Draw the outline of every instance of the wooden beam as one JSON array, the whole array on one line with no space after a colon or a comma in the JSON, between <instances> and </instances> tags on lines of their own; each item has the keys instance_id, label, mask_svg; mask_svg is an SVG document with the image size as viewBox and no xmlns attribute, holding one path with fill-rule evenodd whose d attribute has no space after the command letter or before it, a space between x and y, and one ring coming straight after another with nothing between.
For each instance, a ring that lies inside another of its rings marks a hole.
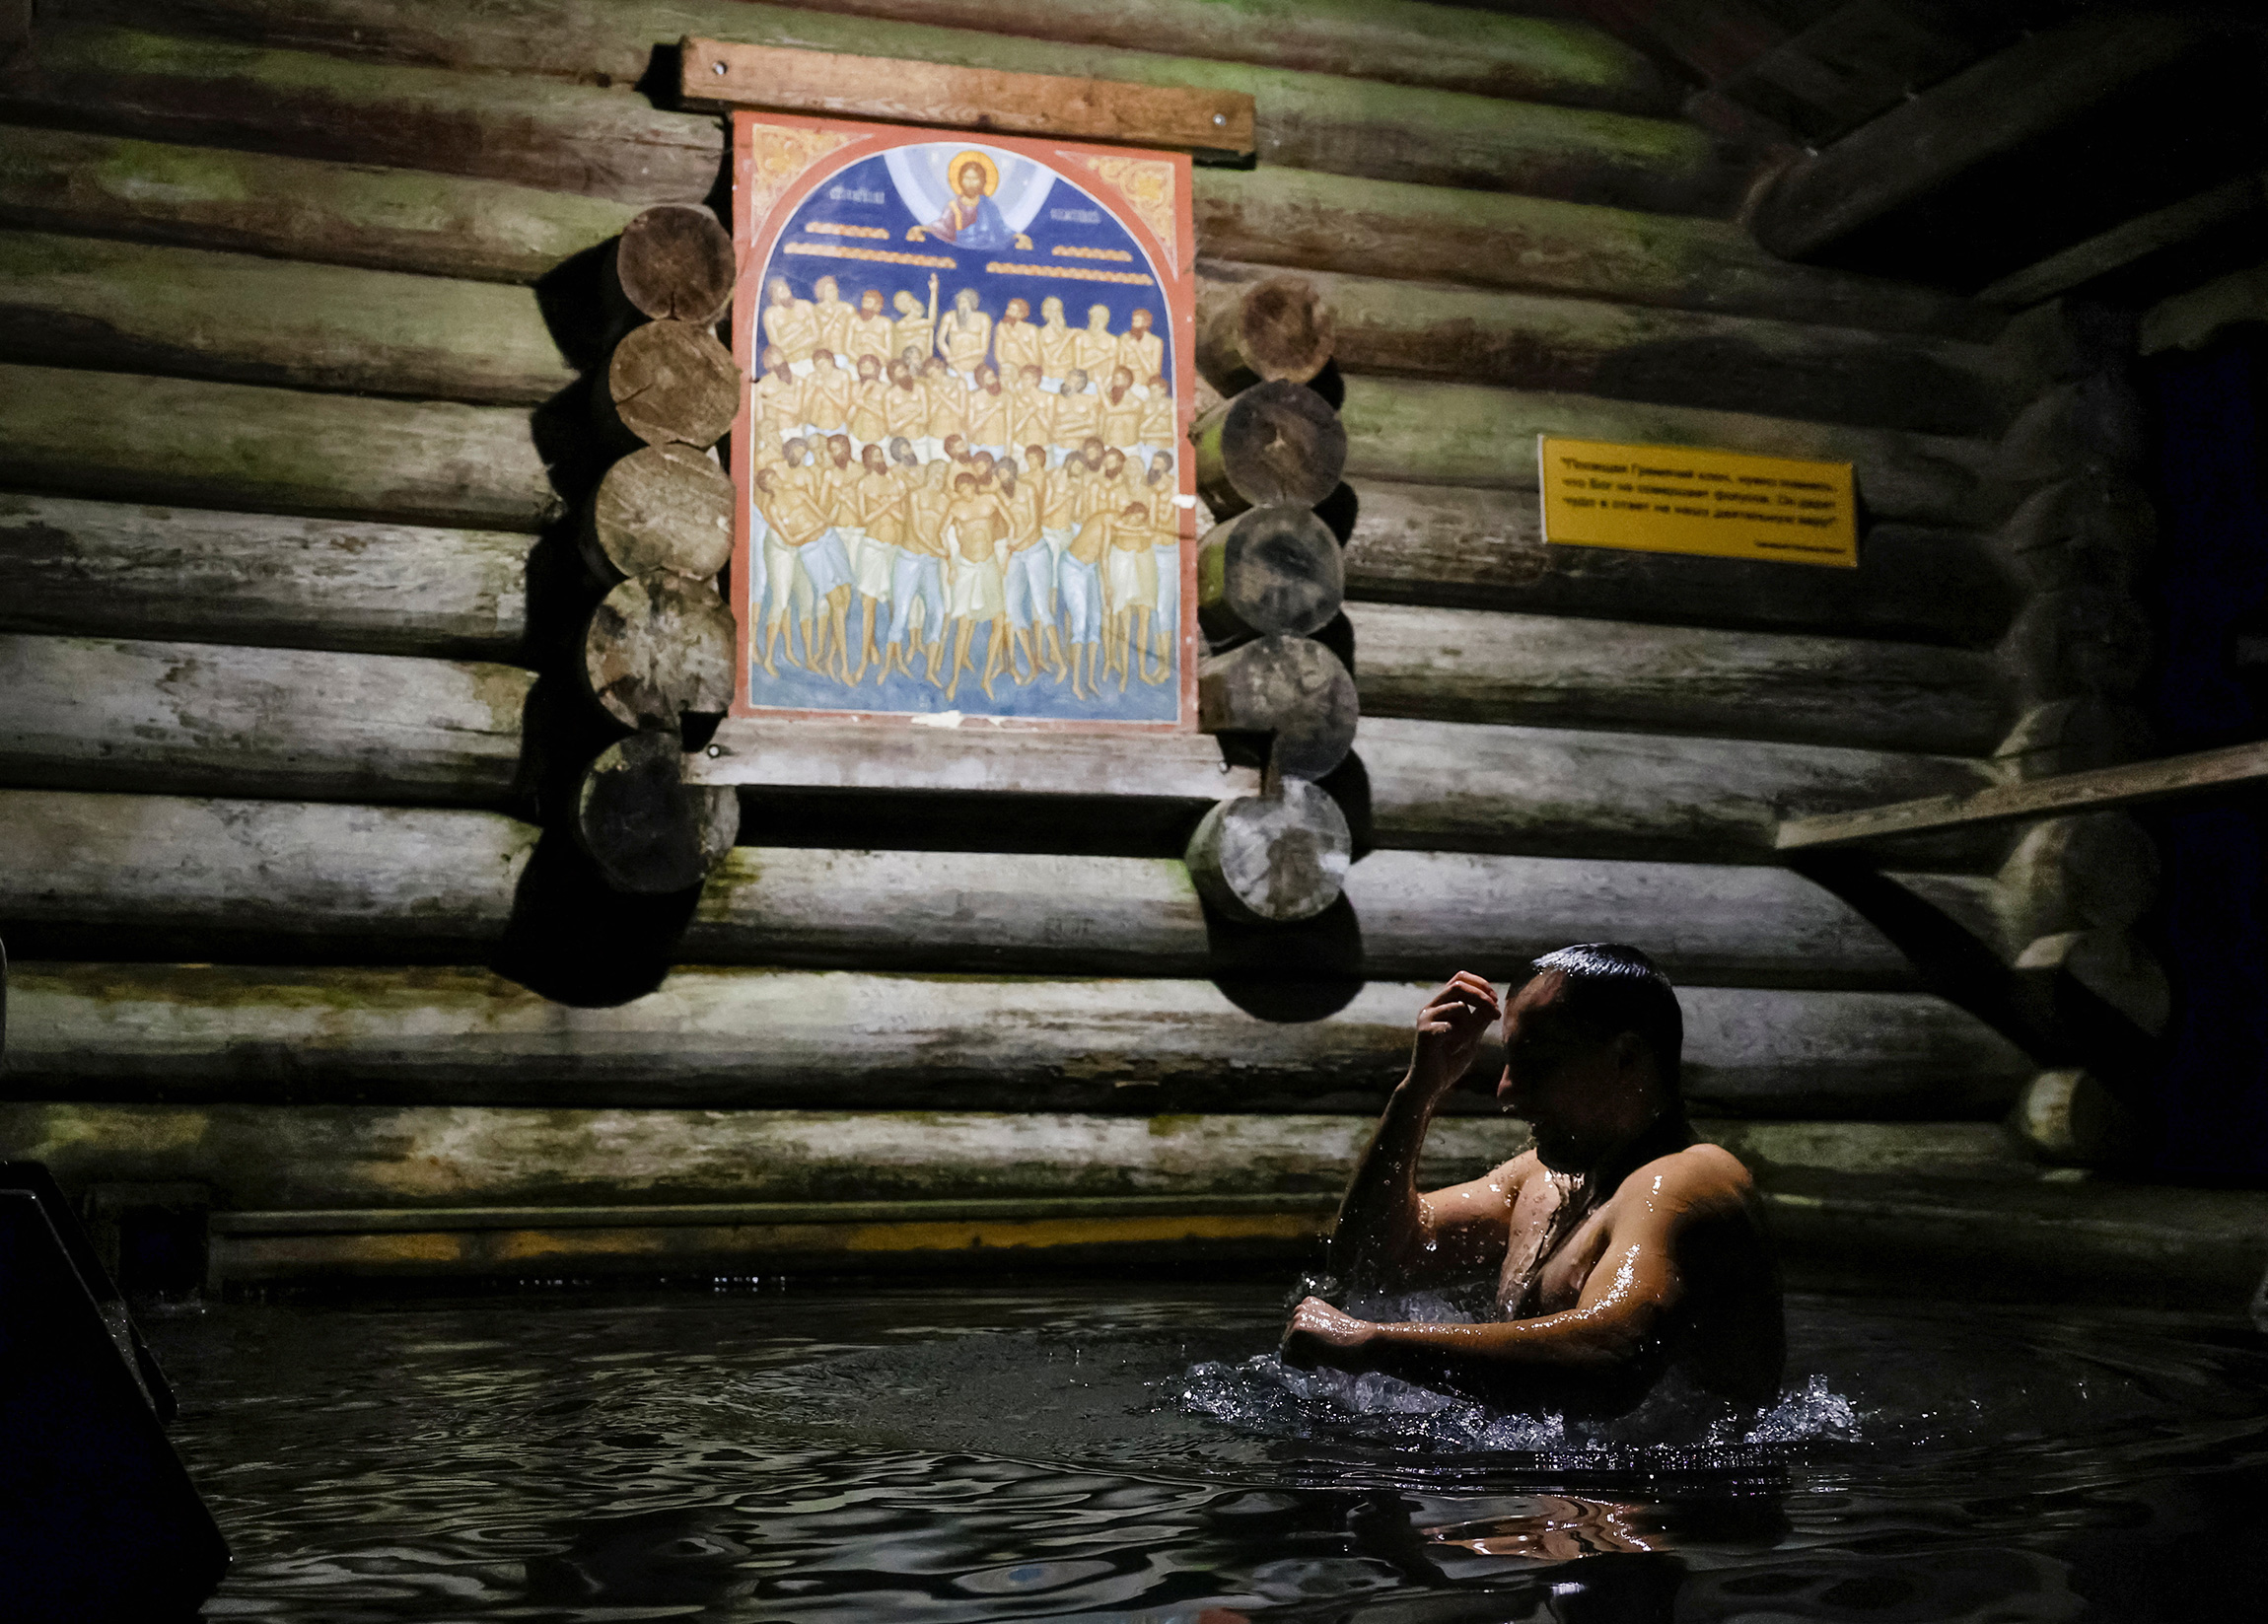
<instances>
[{"instance_id":1,"label":"wooden beam","mask_svg":"<svg viewBox=\"0 0 2268 1624\"><path fill-rule=\"evenodd\" d=\"M512 660L521 653L527 609L527 565L533 537L521 533L155 507L0 493L0 630L158 640L176 639L461 659Z\"/></svg>"},{"instance_id":2,"label":"wooden beam","mask_svg":"<svg viewBox=\"0 0 2268 1624\"><path fill-rule=\"evenodd\" d=\"M1769 563L1551 545L1541 539L1538 496L1532 491L1438 486L1367 478L1353 481L1358 517L1344 555L1347 596L1353 600L1507 609L1531 614L1827 634L1980 648L1997 644L2017 612L2018 589L1992 538L1972 532L1878 523L1865 531L1856 570L1799 569Z\"/></svg>"},{"instance_id":3,"label":"wooden beam","mask_svg":"<svg viewBox=\"0 0 2268 1624\"><path fill-rule=\"evenodd\" d=\"M1234 160L1253 151L1253 101L1249 95L1167 88L749 44L687 36L679 44L679 98L686 106L726 109L742 107L1177 149Z\"/></svg>"},{"instance_id":4,"label":"wooden beam","mask_svg":"<svg viewBox=\"0 0 2268 1624\"><path fill-rule=\"evenodd\" d=\"M1162 797L1206 802L1258 792L1258 771L1227 764L1213 739L1198 734L1088 735L997 728L977 717L956 726L855 724L729 718L688 770L689 782L783 787L929 792L971 791L1047 795Z\"/></svg>"},{"instance_id":5,"label":"wooden beam","mask_svg":"<svg viewBox=\"0 0 2268 1624\"><path fill-rule=\"evenodd\" d=\"M2013 696L1997 659L1988 653L1868 640L1654 626L1477 610L1355 603L1346 606L1356 636L1358 685L1364 718L1406 717L1474 722L1644 729L1711 736L1983 755L2004 737L2014 716Z\"/></svg>"},{"instance_id":6,"label":"wooden beam","mask_svg":"<svg viewBox=\"0 0 2268 1624\"><path fill-rule=\"evenodd\" d=\"M2036 817L2118 809L2245 788L2268 780L2268 743L2248 743L2221 749L1997 786L1965 795L1944 796L1832 814L1793 818L1782 822L1775 844L1781 852L1845 847L1910 834L1990 826Z\"/></svg>"},{"instance_id":7,"label":"wooden beam","mask_svg":"<svg viewBox=\"0 0 2268 1624\"><path fill-rule=\"evenodd\" d=\"M676 1146L655 1146L653 1198L694 1201L987 1194L1005 1188L1063 1194L1289 1189L1258 1160L1249 1182L1216 1181L1237 1157L1236 1123L1187 1111L1281 1115L1311 1141L1339 1115L1350 1151L1407 1065L1411 1021L1438 982L1373 981L1296 1019L1248 1013L1209 981L680 967L645 996L606 1009L561 1006L481 969L25 963L16 966L11 1041L12 1092L53 1101L204 1107L225 1122L232 1108L302 1100L314 1119L389 1103L404 1118L521 1121L548 1142L549 1162L519 1169L533 1185L482 1190L480 1200L556 1201L561 1184L620 1177L607 1166L655 1130L675 1141L673 1112L728 1111L715 1147L675 1159ZM1993 1118L2037 1068L1983 1023L1927 993L1684 987L1687 1098L1755 1117ZM405 1205L461 1205L471 1188L447 1163L484 1155L383 1143L348 1150L366 1177L424 1189ZM1074 1111L1096 1125L1084 1151L1045 1116L995 1116L996 1138L941 1118L941 1136L925 1156L913 1121L862 1112ZM1486 1054L1448 1111L1490 1119L1501 1056ZM278 1201L251 1189L230 1205L373 1205L370 1188ZM772 1145L746 1139L767 1120L754 1112L827 1113L802 1125L774 1118ZM862 1144L883 1160L858 1183ZM1166 1144L1125 1149L1155 1124ZM255 1169L262 1180L298 1176L285 1166Z\"/></svg>"},{"instance_id":8,"label":"wooden beam","mask_svg":"<svg viewBox=\"0 0 2268 1624\"><path fill-rule=\"evenodd\" d=\"M264 144L251 130L290 131L302 155L488 175L640 203L700 201L717 180L723 141L714 116L659 111L626 88L649 74L655 46L675 40L690 18L681 4L663 11L571 0L517 5L494 17L444 4L334 5L319 16L273 0L205 0L206 20L257 44L224 45L116 29L59 30L36 84L16 94L14 106L100 119L121 133ZM1220 62L844 20L830 44L845 53L997 71L1044 73L1255 98L1260 161L1432 184L1584 197L1635 207L1712 213L1728 207L1739 177L1707 135L1679 121L1563 108ZM720 2L705 33L745 35L751 9ZM638 65L607 76L616 90L558 81L591 79L603 56ZM812 46L818 19L791 12L798 37L771 42ZM182 27L177 10L141 11L159 31ZM338 55L270 48L293 41ZM380 104L392 103L391 122L379 128Z\"/></svg>"},{"instance_id":9,"label":"wooden beam","mask_svg":"<svg viewBox=\"0 0 2268 1624\"><path fill-rule=\"evenodd\" d=\"M527 412L509 408L319 394L245 385L0 364L0 460L16 488L105 499L534 531L556 519L563 506L533 442Z\"/></svg>"},{"instance_id":10,"label":"wooden beam","mask_svg":"<svg viewBox=\"0 0 2268 1624\"><path fill-rule=\"evenodd\" d=\"M2237 271L2162 301L2143 314L2140 335L2140 353L2153 356L2174 348L2196 350L2218 339L2229 326L2268 321L2268 264Z\"/></svg>"},{"instance_id":11,"label":"wooden beam","mask_svg":"<svg viewBox=\"0 0 2268 1624\"><path fill-rule=\"evenodd\" d=\"M1860 751L1826 746L1520 727L1496 727L1366 717L1358 743L1375 841L1395 848L1686 859L1720 863L1773 861L1775 830L1788 812L1843 810L1915 794L1964 794L1995 781L1990 763L1967 758ZM1996 831L1960 831L1924 850L1900 855L1900 866L1917 869L1993 869L2007 856L2008 841ZM1892 783L1913 789L1878 793Z\"/></svg>"},{"instance_id":12,"label":"wooden beam","mask_svg":"<svg viewBox=\"0 0 2268 1624\"><path fill-rule=\"evenodd\" d=\"M1641 940L1676 980L1715 986L1896 989L1912 984L1909 966L1865 921L1814 884L1780 868L1375 850L1351 868L1344 888L1360 937L1257 938L1212 929L1178 859L944 850L905 851L748 846L732 852L711 876L674 951L680 963L1088 975L1196 976L1283 972L1295 961L1374 979L1419 979L1463 964L1497 977L1575 939ZM0 877L0 907L20 953L35 957L190 955L250 962L462 961L490 956L507 934L539 830L504 814L457 810L0 789L0 839L15 861ZM2032 861L2018 878L2019 948L2045 933L2104 923L2099 904L2083 918L2037 874L2070 864ZM1994 883L1973 876L1933 877L1972 912L1989 918L2003 906Z\"/></svg>"},{"instance_id":13,"label":"wooden beam","mask_svg":"<svg viewBox=\"0 0 2268 1624\"><path fill-rule=\"evenodd\" d=\"M1954 526L1998 523L2010 495L1987 484L1997 450L1991 442L1852 428L1773 417L1428 381L1357 377L1348 379L1342 412L1348 439L1346 469L1349 476L1533 489L1537 476L1537 436L1542 433L1638 444L1704 447L1853 462L1861 497L1873 517Z\"/></svg>"},{"instance_id":14,"label":"wooden beam","mask_svg":"<svg viewBox=\"0 0 2268 1624\"><path fill-rule=\"evenodd\" d=\"M1915 201L1994 156L2047 132L2120 87L2176 60L2202 38L2200 26L2176 12L2090 11L2061 28L2034 35L1916 97L1820 152L1782 171L1752 208L1751 227L1763 247L1790 259L1812 255L1900 206Z\"/></svg>"},{"instance_id":15,"label":"wooden beam","mask_svg":"<svg viewBox=\"0 0 2268 1624\"><path fill-rule=\"evenodd\" d=\"M489 283L287 260L256 255L0 230L0 344L13 359L57 365L489 404L537 404L577 383L579 375L552 338L533 291Z\"/></svg>"},{"instance_id":16,"label":"wooden beam","mask_svg":"<svg viewBox=\"0 0 2268 1624\"><path fill-rule=\"evenodd\" d=\"M1336 327L1336 359L1342 373L1396 374L1934 434L1995 434L2037 386L1984 346L1923 335L1899 335L1762 317L1660 309L1642 305L1313 272L1305 276L1329 309ZM1200 321L1228 309L1244 290L1282 273L1269 266L1209 258L1198 264Z\"/></svg>"},{"instance_id":17,"label":"wooden beam","mask_svg":"<svg viewBox=\"0 0 2268 1624\"><path fill-rule=\"evenodd\" d=\"M293 259L508 282L532 283L575 254L616 236L637 211L622 203L496 180L267 154L175 145L99 133L18 126L0 132L9 160L0 170L0 219L19 227L271 254Z\"/></svg>"},{"instance_id":18,"label":"wooden beam","mask_svg":"<svg viewBox=\"0 0 2268 1624\"><path fill-rule=\"evenodd\" d=\"M249 650L211 645L0 635L0 770L12 784L90 788L147 788L375 802L502 803L520 783L522 721L534 673L506 666L289 650Z\"/></svg>"},{"instance_id":19,"label":"wooden beam","mask_svg":"<svg viewBox=\"0 0 2268 1624\"><path fill-rule=\"evenodd\" d=\"M2182 201L2139 216L1988 285L1977 293L1979 301L2021 310L2081 287L2157 252L2178 246L2217 226L2259 210L2268 198L2268 177L2253 174L2217 185Z\"/></svg>"}]
</instances>

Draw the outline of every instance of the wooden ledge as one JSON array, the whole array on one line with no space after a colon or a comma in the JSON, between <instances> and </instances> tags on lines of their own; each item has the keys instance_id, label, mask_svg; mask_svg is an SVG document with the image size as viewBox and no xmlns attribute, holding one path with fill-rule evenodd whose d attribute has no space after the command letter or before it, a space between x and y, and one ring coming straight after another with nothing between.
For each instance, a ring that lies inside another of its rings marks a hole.
<instances>
[{"instance_id":1,"label":"wooden ledge","mask_svg":"<svg viewBox=\"0 0 2268 1624\"><path fill-rule=\"evenodd\" d=\"M734 718L723 723L706 748L688 757L687 781L713 785L757 785L781 788L1045 795L1215 801L1260 793L1259 771L1227 764L1214 738L1198 734L1080 734L998 728L978 719L954 728L891 722L860 723Z\"/></svg>"},{"instance_id":2,"label":"wooden ledge","mask_svg":"<svg viewBox=\"0 0 2268 1624\"><path fill-rule=\"evenodd\" d=\"M687 35L680 43L680 102L686 108L745 108L855 118L1010 135L1061 137L1179 150L1231 161L1254 152L1254 102L1250 94L1192 90L744 44Z\"/></svg>"}]
</instances>

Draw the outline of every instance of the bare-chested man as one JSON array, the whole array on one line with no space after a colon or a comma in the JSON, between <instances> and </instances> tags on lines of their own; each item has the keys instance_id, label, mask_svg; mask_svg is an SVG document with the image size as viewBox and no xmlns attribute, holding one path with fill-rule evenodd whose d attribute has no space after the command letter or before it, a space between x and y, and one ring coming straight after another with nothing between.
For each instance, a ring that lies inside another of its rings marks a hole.
<instances>
[{"instance_id":1,"label":"bare-chested man","mask_svg":"<svg viewBox=\"0 0 2268 1624\"><path fill-rule=\"evenodd\" d=\"M798 378L806 377L812 369L812 355L819 340L816 317L812 303L797 299L785 277L774 277L767 285L767 299L760 318L765 342L780 349L790 371Z\"/></svg>"},{"instance_id":2,"label":"bare-chested man","mask_svg":"<svg viewBox=\"0 0 2268 1624\"><path fill-rule=\"evenodd\" d=\"M880 365L886 365L900 347L894 341L895 333L892 321L884 312L884 300L880 289L863 290L855 313L847 324L841 352L862 361L868 355L874 356Z\"/></svg>"},{"instance_id":3,"label":"bare-chested man","mask_svg":"<svg viewBox=\"0 0 2268 1624\"><path fill-rule=\"evenodd\" d=\"M897 314L891 324L893 352L903 357L909 351L914 352L909 359L916 372L933 353L938 311L939 278L934 274L929 277L928 304L926 312L917 296L901 289L893 297L892 306Z\"/></svg>"},{"instance_id":4,"label":"bare-chested man","mask_svg":"<svg viewBox=\"0 0 2268 1624\"><path fill-rule=\"evenodd\" d=\"M945 514L953 550L950 611L957 629L946 690L950 702L964 671L976 671L979 685L988 699L994 699L993 681L1008 666L1004 578L1000 548L1010 521L998 491L984 489L981 475L974 470L957 473L953 480L954 500ZM981 669L969 665L968 655L975 628L981 621L987 628L987 649Z\"/></svg>"},{"instance_id":5,"label":"bare-chested man","mask_svg":"<svg viewBox=\"0 0 2268 1624\"><path fill-rule=\"evenodd\" d=\"M1429 1194L1418 1193L1414 1173L1431 1115L1468 1067L1500 1004L1487 980L1460 971L1420 1012L1409 1072L1396 1090L1346 1194L1331 1244L1332 1270L1355 1291L1409 1290L1494 1272L1500 1320L1476 1324L1368 1323L1311 1297L1297 1307L1283 1344L1286 1363L1386 1375L1498 1402L1611 1414L1631 1407L1672 1367L1701 1388L1742 1405L1767 1403L1778 1389L1785 1338L1777 1281L1747 1170L1724 1149L1694 1141L1678 1092L1682 1020L1672 988L1641 952L1595 943L1545 955L1502 1012L1507 1062L1497 1096L1530 1124L1535 1147L1481 1179Z\"/></svg>"}]
</instances>

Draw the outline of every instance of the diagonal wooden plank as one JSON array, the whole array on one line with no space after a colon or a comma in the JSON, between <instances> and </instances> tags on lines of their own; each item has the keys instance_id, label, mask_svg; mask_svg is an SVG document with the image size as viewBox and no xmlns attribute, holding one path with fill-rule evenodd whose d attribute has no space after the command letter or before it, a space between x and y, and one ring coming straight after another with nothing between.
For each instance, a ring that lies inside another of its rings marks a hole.
<instances>
[{"instance_id":1,"label":"diagonal wooden plank","mask_svg":"<svg viewBox=\"0 0 2268 1624\"><path fill-rule=\"evenodd\" d=\"M1782 820L1774 845L1783 852L1846 847L1896 836L1981 826L2035 817L2110 810L2268 782L2268 741L2215 750L1992 787L1961 796L1942 796L1875 808Z\"/></svg>"}]
</instances>

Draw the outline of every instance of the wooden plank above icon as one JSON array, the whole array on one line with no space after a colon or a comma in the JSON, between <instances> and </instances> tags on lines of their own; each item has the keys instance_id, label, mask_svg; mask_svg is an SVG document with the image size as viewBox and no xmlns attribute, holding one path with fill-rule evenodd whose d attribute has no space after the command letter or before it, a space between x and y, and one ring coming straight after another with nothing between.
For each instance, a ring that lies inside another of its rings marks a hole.
<instances>
[{"instance_id":1,"label":"wooden plank above icon","mask_svg":"<svg viewBox=\"0 0 2268 1624\"><path fill-rule=\"evenodd\" d=\"M680 98L686 107L744 108L867 119L1012 135L1058 137L1187 151L1215 158L1245 158L1254 152L1254 102L1250 94L1173 88L736 43L686 35L680 46Z\"/></svg>"},{"instance_id":2,"label":"wooden plank above icon","mask_svg":"<svg viewBox=\"0 0 2268 1624\"><path fill-rule=\"evenodd\" d=\"M1064 729L997 728L978 718L956 727L888 721L866 723L745 717L724 720L707 746L687 759L688 782L786 788L1155 798L1208 802L1259 793L1258 770L1225 762L1218 741L1208 735L1141 732L1082 733Z\"/></svg>"}]
</instances>

